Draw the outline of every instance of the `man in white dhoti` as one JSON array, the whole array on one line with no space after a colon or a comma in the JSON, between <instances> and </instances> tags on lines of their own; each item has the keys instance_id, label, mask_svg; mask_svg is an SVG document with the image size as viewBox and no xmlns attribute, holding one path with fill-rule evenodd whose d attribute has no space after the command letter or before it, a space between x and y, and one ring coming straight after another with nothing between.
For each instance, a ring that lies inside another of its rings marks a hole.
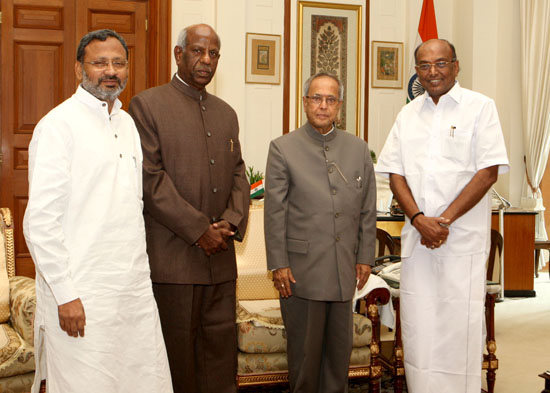
<instances>
[{"instance_id":1,"label":"man in white dhoti","mask_svg":"<svg viewBox=\"0 0 550 393\"><path fill-rule=\"evenodd\" d=\"M400 296L402 311L401 316L407 386L411 393L479 393L481 389L481 370L483 339L483 310L485 291L485 265L490 245L490 226L491 204L487 192L496 181L499 173L506 172L509 168L501 127L493 100L478 93L462 88L455 79L460 69L454 46L445 40L430 40L417 47L415 58L418 77L426 92L405 106L399 114L378 160L376 171L390 177L390 186L407 217L402 233L402 262Z\"/></svg>"},{"instance_id":2,"label":"man in white dhoti","mask_svg":"<svg viewBox=\"0 0 550 393\"><path fill-rule=\"evenodd\" d=\"M74 95L49 112L36 126L29 148L29 199L24 219L24 234L36 267L37 307L35 321L35 340L36 374L32 392L38 393L42 379L47 379L47 393L121 392L172 392L170 373L156 305L153 294L145 242L144 220L142 214L142 157L139 136L131 117L121 109L121 103L117 98L126 85L128 74L128 49L122 37L110 30L98 30L83 36L77 51L76 74L81 83Z\"/></svg>"}]
</instances>

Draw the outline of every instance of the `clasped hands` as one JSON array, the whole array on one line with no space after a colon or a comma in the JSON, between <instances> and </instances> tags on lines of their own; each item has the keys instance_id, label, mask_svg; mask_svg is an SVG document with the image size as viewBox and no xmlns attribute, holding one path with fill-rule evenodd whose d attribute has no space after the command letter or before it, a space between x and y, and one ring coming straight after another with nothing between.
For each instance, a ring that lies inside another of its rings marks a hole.
<instances>
[{"instance_id":1,"label":"clasped hands","mask_svg":"<svg viewBox=\"0 0 550 393\"><path fill-rule=\"evenodd\" d=\"M421 244L431 249L439 248L442 244L446 242L449 232L450 219L442 217L428 217L420 214L414 221L414 227L418 230L421 235Z\"/></svg>"},{"instance_id":2,"label":"clasped hands","mask_svg":"<svg viewBox=\"0 0 550 393\"><path fill-rule=\"evenodd\" d=\"M203 250L207 257L228 249L227 242L229 238L235 234L231 227L231 224L225 220L221 220L215 223L210 224L205 233L197 240L196 245Z\"/></svg>"}]
</instances>

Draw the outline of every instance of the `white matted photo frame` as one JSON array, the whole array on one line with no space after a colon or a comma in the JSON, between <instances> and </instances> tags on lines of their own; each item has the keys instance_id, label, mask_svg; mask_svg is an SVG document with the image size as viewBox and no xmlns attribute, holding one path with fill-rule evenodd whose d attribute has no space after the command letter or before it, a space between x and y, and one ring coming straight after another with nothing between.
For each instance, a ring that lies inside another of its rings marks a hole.
<instances>
[{"instance_id":1,"label":"white matted photo frame","mask_svg":"<svg viewBox=\"0 0 550 393\"><path fill-rule=\"evenodd\" d=\"M246 52L245 79L246 83L276 84L280 84L281 70L281 35L276 35L253 33L246 33Z\"/></svg>"},{"instance_id":2,"label":"white matted photo frame","mask_svg":"<svg viewBox=\"0 0 550 393\"><path fill-rule=\"evenodd\" d=\"M297 62L297 69L296 126L300 127L305 121L305 113L302 106L303 84L310 76L322 71L334 74L341 80L344 86L344 99L336 127L359 136L360 132L361 104L362 10L362 5L298 1Z\"/></svg>"},{"instance_id":3,"label":"white matted photo frame","mask_svg":"<svg viewBox=\"0 0 550 393\"><path fill-rule=\"evenodd\" d=\"M372 77L371 86L374 88L384 88L403 89L403 43L399 42L372 41Z\"/></svg>"}]
</instances>

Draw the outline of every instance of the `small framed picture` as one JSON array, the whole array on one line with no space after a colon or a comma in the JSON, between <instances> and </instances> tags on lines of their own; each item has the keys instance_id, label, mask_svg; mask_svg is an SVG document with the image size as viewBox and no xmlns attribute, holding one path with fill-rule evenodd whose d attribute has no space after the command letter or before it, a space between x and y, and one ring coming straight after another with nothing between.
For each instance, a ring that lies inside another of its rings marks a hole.
<instances>
[{"instance_id":1,"label":"small framed picture","mask_svg":"<svg viewBox=\"0 0 550 393\"><path fill-rule=\"evenodd\" d=\"M281 35L274 35L254 33L246 33L246 62L245 79L246 83L280 84L281 66Z\"/></svg>"},{"instance_id":2,"label":"small framed picture","mask_svg":"<svg viewBox=\"0 0 550 393\"><path fill-rule=\"evenodd\" d=\"M403 85L403 43L397 42L372 41L372 88L387 88L402 89Z\"/></svg>"}]
</instances>

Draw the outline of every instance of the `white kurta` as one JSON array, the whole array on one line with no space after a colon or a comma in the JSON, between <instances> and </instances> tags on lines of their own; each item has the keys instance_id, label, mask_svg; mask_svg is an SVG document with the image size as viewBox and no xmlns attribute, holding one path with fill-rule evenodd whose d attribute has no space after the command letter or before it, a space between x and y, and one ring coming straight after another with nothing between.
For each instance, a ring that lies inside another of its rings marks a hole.
<instances>
[{"instance_id":1,"label":"white kurta","mask_svg":"<svg viewBox=\"0 0 550 393\"><path fill-rule=\"evenodd\" d=\"M172 392L171 379L156 304L154 300L146 251L142 196L141 169L142 155L138 133L130 116L121 109L121 103L117 100L110 115L106 104L79 87L74 95L48 113L36 126L29 148L29 199L24 220L24 234L36 267L37 306L35 321L35 350L37 368L33 393L38 391L41 379L47 379L48 393L87 392ZM60 328L57 305L81 298L86 315L85 338L71 338Z\"/></svg>"},{"instance_id":2,"label":"white kurta","mask_svg":"<svg viewBox=\"0 0 550 393\"><path fill-rule=\"evenodd\" d=\"M490 245L491 204L488 193L469 211L452 224L447 241L439 249L429 250L420 244L420 235L407 218L401 235L403 264L401 274L401 288L402 326L407 384L411 393L480 392L485 263ZM390 172L404 176L419 208L427 216L440 216L479 170L498 164L500 174L509 169L503 136L494 101L480 94L463 88L457 84L435 104L426 92L403 108L399 114L378 160L375 172L388 176Z\"/></svg>"}]
</instances>

